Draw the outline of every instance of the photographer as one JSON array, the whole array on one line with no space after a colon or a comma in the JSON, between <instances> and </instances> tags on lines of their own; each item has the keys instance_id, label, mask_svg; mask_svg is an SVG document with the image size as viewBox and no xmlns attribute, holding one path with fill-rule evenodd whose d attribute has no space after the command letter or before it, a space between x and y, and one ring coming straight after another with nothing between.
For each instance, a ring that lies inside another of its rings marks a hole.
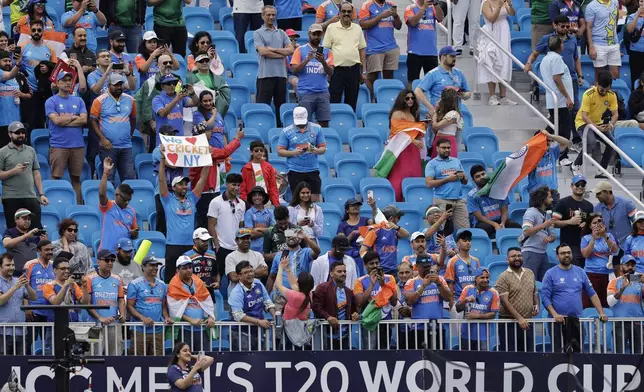
<instances>
[{"instance_id":1,"label":"photographer","mask_svg":"<svg viewBox=\"0 0 644 392\"><path fill-rule=\"evenodd\" d=\"M25 266L28 261L36 259L38 256L36 249L40 242L47 239L47 232L37 227L30 230L33 214L27 208L19 208L14 215L15 227L7 229L3 235L2 244L12 256L15 260L17 267L18 274L21 274Z\"/></svg>"},{"instance_id":2,"label":"photographer","mask_svg":"<svg viewBox=\"0 0 644 392\"><path fill-rule=\"evenodd\" d=\"M53 266L55 276L54 280L47 283L42 287L43 297L52 305L69 305L82 303L83 295L88 295L87 290L82 290L81 287L85 287L85 278L83 273L77 273L72 274L70 268L70 260L64 256L59 256L54 259ZM79 322L79 313L75 309L69 312L69 322ZM54 310L45 310L47 321L54 322Z\"/></svg>"},{"instance_id":3,"label":"photographer","mask_svg":"<svg viewBox=\"0 0 644 392\"><path fill-rule=\"evenodd\" d=\"M23 275L19 278L13 276L16 269L13 258L9 253L5 253L0 256L0 320L4 323L25 323L26 319L25 313L20 308L25 298L33 301L37 299L37 294L30 285L27 277ZM0 355L10 354L17 355L21 355L25 354L23 344L23 337L26 332L24 328L0 328Z\"/></svg>"}]
</instances>

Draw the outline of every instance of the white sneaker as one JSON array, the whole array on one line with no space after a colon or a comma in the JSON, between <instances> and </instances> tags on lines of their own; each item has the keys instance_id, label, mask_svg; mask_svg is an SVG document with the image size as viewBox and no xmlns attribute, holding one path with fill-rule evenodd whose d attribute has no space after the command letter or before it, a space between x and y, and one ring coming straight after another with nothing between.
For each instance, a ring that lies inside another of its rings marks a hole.
<instances>
[{"instance_id":1,"label":"white sneaker","mask_svg":"<svg viewBox=\"0 0 644 392\"><path fill-rule=\"evenodd\" d=\"M499 101L501 105L512 106L518 105L518 103L510 99L506 96L507 97L502 97Z\"/></svg>"},{"instance_id":2,"label":"white sneaker","mask_svg":"<svg viewBox=\"0 0 644 392\"><path fill-rule=\"evenodd\" d=\"M493 96L490 96L488 103L491 106L496 106L500 105L500 102L497 96L495 95L491 95Z\"/></svg>"},{"instance_id":3,"label":"white sneaker","mask_svg":"<svg viewBox=\"0 0 644 392\"><path fill-rule=\"evenodd\" d=\"M573 165L571 166L571 170L574 176L575 175L579 175L583 174L582 171L582 166L580 165Z\"/></svg>"},{"instance_id":4,"label":"white sneaker","mask_svg":"<svg viewBox=\"0 0 644 392\"><path fill-rule=\"evenodd\" d=\"M562 166L568 166L572 165L573 162L570 159L566 158L565 158L561 160L560 159L559 164Z\"/></svg>"},{"instance_id":5,"label":"white sneaker","mask_svg":"<svg viewBox=\"0 0 644 392\"><path fill-rule=\"evenodd\" d=\"M571 143L569 147L570 150L574 152L579 153L582 151L582 143Z\"/></svg>"}]
</instances>

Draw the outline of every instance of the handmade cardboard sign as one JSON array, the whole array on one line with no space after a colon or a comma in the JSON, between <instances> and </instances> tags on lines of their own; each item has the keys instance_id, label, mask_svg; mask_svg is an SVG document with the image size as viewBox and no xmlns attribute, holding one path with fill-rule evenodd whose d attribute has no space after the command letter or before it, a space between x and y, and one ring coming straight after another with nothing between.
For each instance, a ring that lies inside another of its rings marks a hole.
<instances>
[{"instance_id":1,"label":"handmade cardboard sign","mask_svg":"<svg viewBox=\"0 0 644 392\"><path fill-rule=\"evenodd\" d=\"M186 137L180 136L170 136L160 135L161 142L165 147L165 156L168 163L176 167L203 167L212 165L211 151L205 134Z\"/></svg>"}]
</instances>

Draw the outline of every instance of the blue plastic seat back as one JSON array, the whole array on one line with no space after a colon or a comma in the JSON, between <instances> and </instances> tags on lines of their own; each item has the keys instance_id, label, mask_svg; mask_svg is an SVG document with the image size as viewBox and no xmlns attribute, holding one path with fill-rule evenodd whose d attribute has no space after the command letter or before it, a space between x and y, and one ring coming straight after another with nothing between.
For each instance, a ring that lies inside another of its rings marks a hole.
<instances>
[{"instance_id":1,"label":"blue plastic seat back","mask_svg":"<svg viewBox=\"0 0 644 392\"><path fill-rule=\"evenodd\" d=\"M280 117L282 124L283 128L293 124L293 111L297 105L298 104L292 103L285 103L280 106Z\"/></svg>"},{"instance_id":2,"label":"blue plastic seat back","mask_svg":"<svg viewBox=\"0 0 644 392\"><path fill-rule=\"evenodd\" d=\"M59 238L58 231L58 226L63 216L65 216L64 209L62 215L60 212L62 208L59 206L52 206L51 204L47 206L41 206L41 224L46 231L50 240L54 240Z\"/></svg>"},{"instance_id":3,"label":"blue plastic seat back","mask_svg":"<svg viewBox=\"0 0 644 392\"><path fill-rule=\"evenodd\" d=\"M184 7L182 10L184 17L186 29L188 30L188 33L193 35L200 31L211 30L214 28L214 22L213 18L208 9L201 7Z\"/></svg>"},{"instance_id":4,"label":"blue plastic seat back","mask_svg":"<svg viewBox=\"0 0 644 392\"><path fill-rule=\"evenodd\" d=\"M326 161L330 164L331 168L335 168L335 164L333 158L337 154L342 152L342 141L337 130L333 128L323 128L322 130L326 141L326 145L327 149L324 155L330 158ZM347 130L343 131L347 133Z\"/></svg>"},{"instance_id":5,"label":"blue plastic seat back","mask_svg":"<svg viewBox=\"0 0 644 392\"><path fill-rule=\"evenodd\" d=\"M234 37L218 37L213 39L216 46L216 50L218 55L225 66L229 65L231 60L231 56L235 54L239 53L239 45L237 41Z\"/></svg>"},{"instance_id":6,"label":"blue plastic seat back","mask_svg":"<svg viewBox=\"0 0 644 392\"><path fill-rule=\"evenodd\" d=\"M517 239L521 234L523 230L516 228L504 228L497 231L496 236L497 247L501 255L505 256L509 248L514 247L520 247L519 243ZM514 221L520 224L523 222Z\"/></svg>"},{"instance_id":7,"label":"blue plastic seat back","mask_svg":"<svg viewBox=\"0 0 644 392\"><path fill-rule=\"evenodd\" d=\"M232 73L235 79L239 79L245 82L251 93L256 93L256 83L258 68L258 64L257 59L245 58L238 59L240 55L231 55L232 67Z\"/></svg>"},{"instance_id":8,"label":"blue plastic seat back","mask_svg":"<svg viewBox=\"0 0 644 392\"><path fill-rule=\"evenodd\" d=\"M640 167L644 166L643 158L644 152L644 134L640 133L638 134L627 134L621 135L617 142L618 147L623 150L625 154L629 156L635 163L640 165ZM632 167L625 159L621 159L622 166L627 167Z\"/></svg>"},{"instance_id":9,"label":"blue plastic seat back","mask_svg":"<svg viewBox=\"0 0 644 392\"><path fill-rule=\"evenodd\" d=\"M520 60L524 64L527 62L528 58L532 52L531 42L531 38L521 37L512 38L510 43L511 47L511 53ZM513 63L513 68L519 70L520 70L519 66Z\"/></svg>"},{"instance_id":10,"label":"blue plastic seat back","mask_svg":"<svg viewBox=\"0 0 644 392\"><path fill-rule=\"evenodd\" d=\"M531 26L531 16L532 15L528 14L526 15L522 15L520 19L519 20L519 25L520 31L530 32Z\"/></svg>"},{"instance_id":11,"label":"blue plastic seat back","mask_svg":"<svg viewBox=\"0 0 644 392\"><path fill-rule=\"evenodd\" d=\"M101 180L88 180L81 183L81 194L85 205L99 206L99 199L98 188ZM107 196L109 200L114 200L115 196L115 189L111 182L107 181Z\"/></svg>"},{"instance_id":12,"label":"blue plastic seat back","mask_svg":"<svg viewBox=\"0 0 644 392\"><path fill-rule=\"evenodd\" d=\"M476 165L480 165L487 169L486 163L482 155L477 152L472 152L469 151L465 152L458 152L458 159L460 160L463 167L466 175L472 180L470 175L470 171L472 167Z\"/></svg>"},{"instance_id":13,"label":"blue plastic seat back","mask_svg":"<svg viewBox=\"0 0 644 392\"><path fill-rule=\"evenodd\" d=\"M340 178L345 178L350 180L354 189L360 189L360 180L369 176L369 169L365 160L362 154L354 153L346 153L342 152L334 155L334 166L336 171L336 175Z\"/></svg>"},{"instance_id":14,"label":"blue plastic seat back","mask_svg":"<svg viewBox=\"0 0 644 392\"><path fill-rule=\"evenodd\" d=\"M152 244L147 256L151 257L160 258L165 258L165 249L166 239L163 233L155 231L141 231L138 238L135 241L134 246L138 249L141 244L142 240L149 240Z\"/></svg>"},{"instance_id":15,"label":"blue plastic seat back","mask_svg":"<svg viewBox=\"0 0 644 392\"><path fill-rule=\"evenodd\" d=\"M138 178L150 181L153 185L156 180L156 175L154 174L153 159L151 153L147 153L143 154L135 155L135 167Z\"/></svg>"},{"instance_id":16,"label":"blue plastic seat back","mask_svg":"<svg viewBox=\"0 0 644 392\"><path fill-rule=\"evenodd\" d=\"M496 282L501 274L502 273L508 268L508 264L507 261L501 261L497 262L494 262L487 266L490 274L490 285L492 285L492 282Z\"/></svg>"},{"instance_id":17,"label":"blue plastic seat back","mask_svg":"<svg viewBox=\"0 0 644 392\"><path fill-rule=\"evenodd\" d=\"M337 130L341 134L347 135L350 128L357 126L357 118L350 105L344 104L331 104L331 119L329 122L329 127ZM342 142L347 142L348 138L347 140Z\"/></svg>"},{"instance_id":18,"label":"blue plastic seat back","mask_svg":"<svg viewBox=\"0 0 644 392\"><path fill-rule=\"evenodd\" d=\"M515 222L522 224L523 220L523 216L528 207L529 207L527 202L515 202L510 204L508 208L509 214L509 218Z\"/></svg>"},{"instance_id":19,"label":"blue plastic seat back","mask_svg":"<svg viewBox=\"0 0 644 392\"><path fill-rule=\"evenodd\" d=\"M335 178L329 177L322 180L322 193L324 202L336 204L342 211L344 208L344 204L348 199L355 198L356 194L355 187L353 186L351 181L345 178Z\"/></svg>"},{"instance_id":20,"label":"blue plastic seat back","mask_svg":"<svg viewBox=\"0 0 644 392\"><path fill-rule=\"evenodd\" d=\"M396 202L394 191L392 185L386 178L370 177L360 179L360 192L363 200L367 201L367 195L369 191L372 191L377 205L381 206L385 206Z\"/></svg>"},{"instance_id":21,"label":"blue plastic seat back","mask_svg":"<svg viewBox=\"0 0 644 392\"><path fill-rule=\"evenodd\" d=\"M150 205L154 205L155 201L155 196L154 187L150 181L144 180L127 180L123 183L129 184L134 191L132 198L129 204L135 211L142 212L147 212Z\"/></svg>"},{"instance_id":22,"label":"blue plastic seat back","mask_svg":"<svg viewBox=\"0 0 644 392\"><path fill-rule=\"evenodd\" d=\"M396 98L400 92L405 88L405 84L399 80L395 79L379 79L374 82L374 93L376 97L376 102L384 104L391 105L395 102Z\"/></svg>"},{"instance_id":23,"label":"blue plastic seat back","mask_svg":"<svg viewBox=\"0 0 644 392\"><path fill-rule=\"evenodd\" d=\"M40 166L40 170L41 176L43 180L48 179L46 180L51 179L51 175L50 166L47 158L41 154L37 154L37 158Z\"/></svg>"},{"instance_id":24,"label":"blue plastic seat back","mask_svg":"<svg viewBox=\"0 0 644 392\"><path fill-rule=\"evenodd\" d=\"M353 128L349 130L349 145L352 152L360 153L364 155L369 167L373 167L380 157L384 148L384 142L377 131L368 129L363 131L366 128Z\"/></svg>"},{"instance_id":25,"label":"blue plastic seat back","mask_svg":"<svg viewBox=\"0 0 644 392\"><path fill-rule=\"evenodd\" d=\"M87 242L84 244L91 246L91 236L93 233L101 230L102 216L98 207L96 206L90 206L84 205L82 206L68 206L66 210L66 217L73 219L78 223L79 232L83 233L83 237Z\"/></svg>"},{"instance_id":26,"label":"blue plastic seat back","mask_svg":"<svg viewBox=\"0 0 644 392\"><path fill-rule=\"evenodd\" d=\"M390 108L383 107L386 105L373 106L378 104L376 104L365 104L362 109L363 111L363 122L365 127L376 129L383 139L383 141L389 139L389 112Z\"/></svg>"},{"instance_id":27,"label":"blue plastic seat back","mask_svg":"<svg viewBox=\"0 0 644 392\"><path fill-rule=\"evenodd\" d=\"M403 202L398 202L394 204L406 214L400 219L398 225L406 229L410 233L420 230L423 226L424 209L426 207L417 203ZM404 242L407 240L403 240L400 242Z\"/></svg>"},{"instance_id":28,"label":"blue plastic seat back","mask_svg":"<svg viewBox=\"0 0 644 392\"><path fill-rule=\"evenodd\" d=\"M494 163L493 158L493 154L499 151L499 143L498 139L496 135L478 134L468 136L467 150L473 152L477 152L481 154L487 166L491 167Z\"/></svg>"},{"instance_id":29,"label":"blue plastic seat back","mask_svg":"<svg viewBox=\"0 0 644 392\"><path fill-rule=\"evenodd\" d=\"M45 194L49 200L51 207L57 211L60 216L64 216L66 212L66 207L69 205L76 205L76 195L70 183L64 180L43 180L43 189Z\"/></svg>"},{"instance_id":30,"label":"blue plastic seat back","mask_svg":"<svg viewBox=\"0 0 644 392\"><path fill-rule=\"evenodd\" d=\"M332 203L328 203L318 203L323 212L324 216L324 220L323 235L332 238L337 234L338 227L342 220L343 215L343 211L336 204Z\"/></svg>"},{"instance_id":31,"label":"blue plastic seat back","mask_svg":"<svg viewBox=\"0 0 644 392\"><path fill-rule=\"evenodd\" d=\"M219 9L219 19L220 25L222 30L230 31L234 33L234 25L232 11L232 7L224 7Z\"/></svg>"},{"instance_id":32,"label":"blue plastic seat back","mask_svg":"<svg viewBox=\"0 0 644 392\"><path fill-rule=\"evenodd\" d=\"M31 142L31 146L35 149L36 154L40 154L45 157L49 157L49 146L50 148L49 139L49 133L48 129L33 129L30 136Z\"/></svg>"},{"instance_id":33,"label":"blue plastic seat back","mask_svg":"<svg viewBox=\"0 0 644 392\"><path fill-rule=\"evenodd\" d=\"M507 262L507 258L504 254L500 254L498 255L489 255L483 260L481 260L481 265L487 267L491 264L495 262ZM498 238L498 234L497 232L497 236Z\"/></svg>"},{"instance_id":34,"label":"blue plastic seat back","mask_svg":"<svg viewBox=\"0 0 644 392\"><path fill-rule=\"evenodd\" d=\"M404 86L407 86L408 80L407 54L402 54L399 56L398 65L398 69L394 71L394 79L398 80L403 83Z\"/></svg>"},{"instance_id":35,"label":"blue plastic seat back","mask_svg":"<svg viewBox=\"0 0 644 392\"><path fill-rule=\"evenodd\" d=\"M433 198L433 190L427 187L425 183L425 178L421 177L410 177L403 179L402 185L403 195L405 202L416 203L426 207L432 204Z\"/></svg>"},{"instance_id":36,"label":"blue plastic seat back","mask_svg":"<svg viewBox=\"0 0 644 392\"><path fill-rule=\"evenodd\" d=\"M229 87L231 91L231 101L230 106L234 111L235 114L241 115L242 111L242 106L245 104L250 103L250 91L246 84L242 80L235 79L235 83L229 83Z\"/></svg>"},{"instance_id":37,"label":"blue plastic seat back","mask_svg":"<svg viewBox=\"0 0 644 392\"><path fill-rule=\"evenodd\" d=\"M362 113L363 115L362 109L363 105L371 102L370 95L370 93L367 87L364 84L360 86L358 93L358 98L356 106L356 114L358 119L362 120Z\"/></svg>"},{"instance_id":38,"label":"blue plastic seat back","mask_svg":"<svg viewBox=\"0 0 644 392\"><path fill-rule=\"evenodd\" d=\"M275 114L270 107L271 106L264 104L250 103L242 106L242 120L245 127L249 128L260 129L264 128L268 129L276 127L276 119Z\"/></svg>"}]
</instances>

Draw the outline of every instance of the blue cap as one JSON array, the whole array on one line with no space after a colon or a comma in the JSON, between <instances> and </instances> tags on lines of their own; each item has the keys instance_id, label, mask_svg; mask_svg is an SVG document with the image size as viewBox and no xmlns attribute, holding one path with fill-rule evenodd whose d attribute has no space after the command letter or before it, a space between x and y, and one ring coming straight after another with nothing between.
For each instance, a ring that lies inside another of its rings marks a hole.
<instances>
[{"instance_id":1,"label":"blue cap","mask_svg":"<svg viewBox=\"0 0 644 392\"><path fill-rule=\"evenodd\" d=\"M98 251L97 258L97 260L99 260L111 258L115 258L117 256L111 250L107 249L100 249L102 250Z\"/></svg>"},{"instance_id":2,"label":"blue cap","mask_svg":"<svg viewBox=\"0 0 644 392\"><path fill-rule=\"evenodd\" d=\"M489 275L489 270L486 268L480 268L474 271L474 273L475 278L476 278L483 275L486 271Z\"/></svg>"},{"instance_id":3,"label":"blue cap","mask_svg":"<svg viewBox=\"0 0 644 392\"><path fill-rule=\"evenodd\" d=\"M362 207L363 203L354 198L349 198L345 203L345 208L349 206L357 205Z\"/></svg>"},{"instance_id":4,"label":"blue cap","mask_svg":"<svg viewBox=\"0 0 644 392\"><path fill-rule=\"evenodd\" d=\"M172 74L168 74L161 77L159 83L161 84L165 84L171 82L178 82L179 79L174 75Z\"/></svg>"},{"instance_id":5,"label":"blue cap","mask_svg":"<svg viewBox=\"0 0 644 392\"><path fill-rule=\"evenodd\" d=\"M65 77L68 76L72 77L73 76L70 72L60 71L57 76L56 79L56 81L60 81L61 80Z\"/></svg>"},{"instance_id":6,"label":"blue cap","mask_svg":"<svg viewBox=\"0 0 644 392\"><path fill-rule=\"evenodd\" d=\"M447 55L451 55L455 56L459 54L458 53L454 47L450 45L447 45L440 49L439 53L439 57L442 56Z\"/></svg>"},{"instance_id":7,"label":"blue cap","mask_svg":"<svg viewBox=\"0 0 644 392\"><path fill-rule=\"evenodd\" d=\"M625 254L621 259L620 264L625 264L629 262L631 262L636 263L637 261L633 256L629 254Z\"/></svg>"},{"instance_id":8,"label":"blue cap","mask_svg":"<svg viewBox=\"0 0 644 392\"><path fill-rule=\"evenodd\" d=\"M587 181L586 177L582 174L578 174L574 176L573 175L571 182L573 185L581 181L583 181L587 183Z\"/></svg>"},{"instance_id":9,"label":"blue cap","mask_svg":"<svg viewBox=\"0 0 644 392\"><path fill-rule=\"evenodd\" d=\"M131 240L127 238L120 238L118 241L117 245L117 249L121 249L125 251L131 251L134 249Z\"/></svg>"}]
</instances>

